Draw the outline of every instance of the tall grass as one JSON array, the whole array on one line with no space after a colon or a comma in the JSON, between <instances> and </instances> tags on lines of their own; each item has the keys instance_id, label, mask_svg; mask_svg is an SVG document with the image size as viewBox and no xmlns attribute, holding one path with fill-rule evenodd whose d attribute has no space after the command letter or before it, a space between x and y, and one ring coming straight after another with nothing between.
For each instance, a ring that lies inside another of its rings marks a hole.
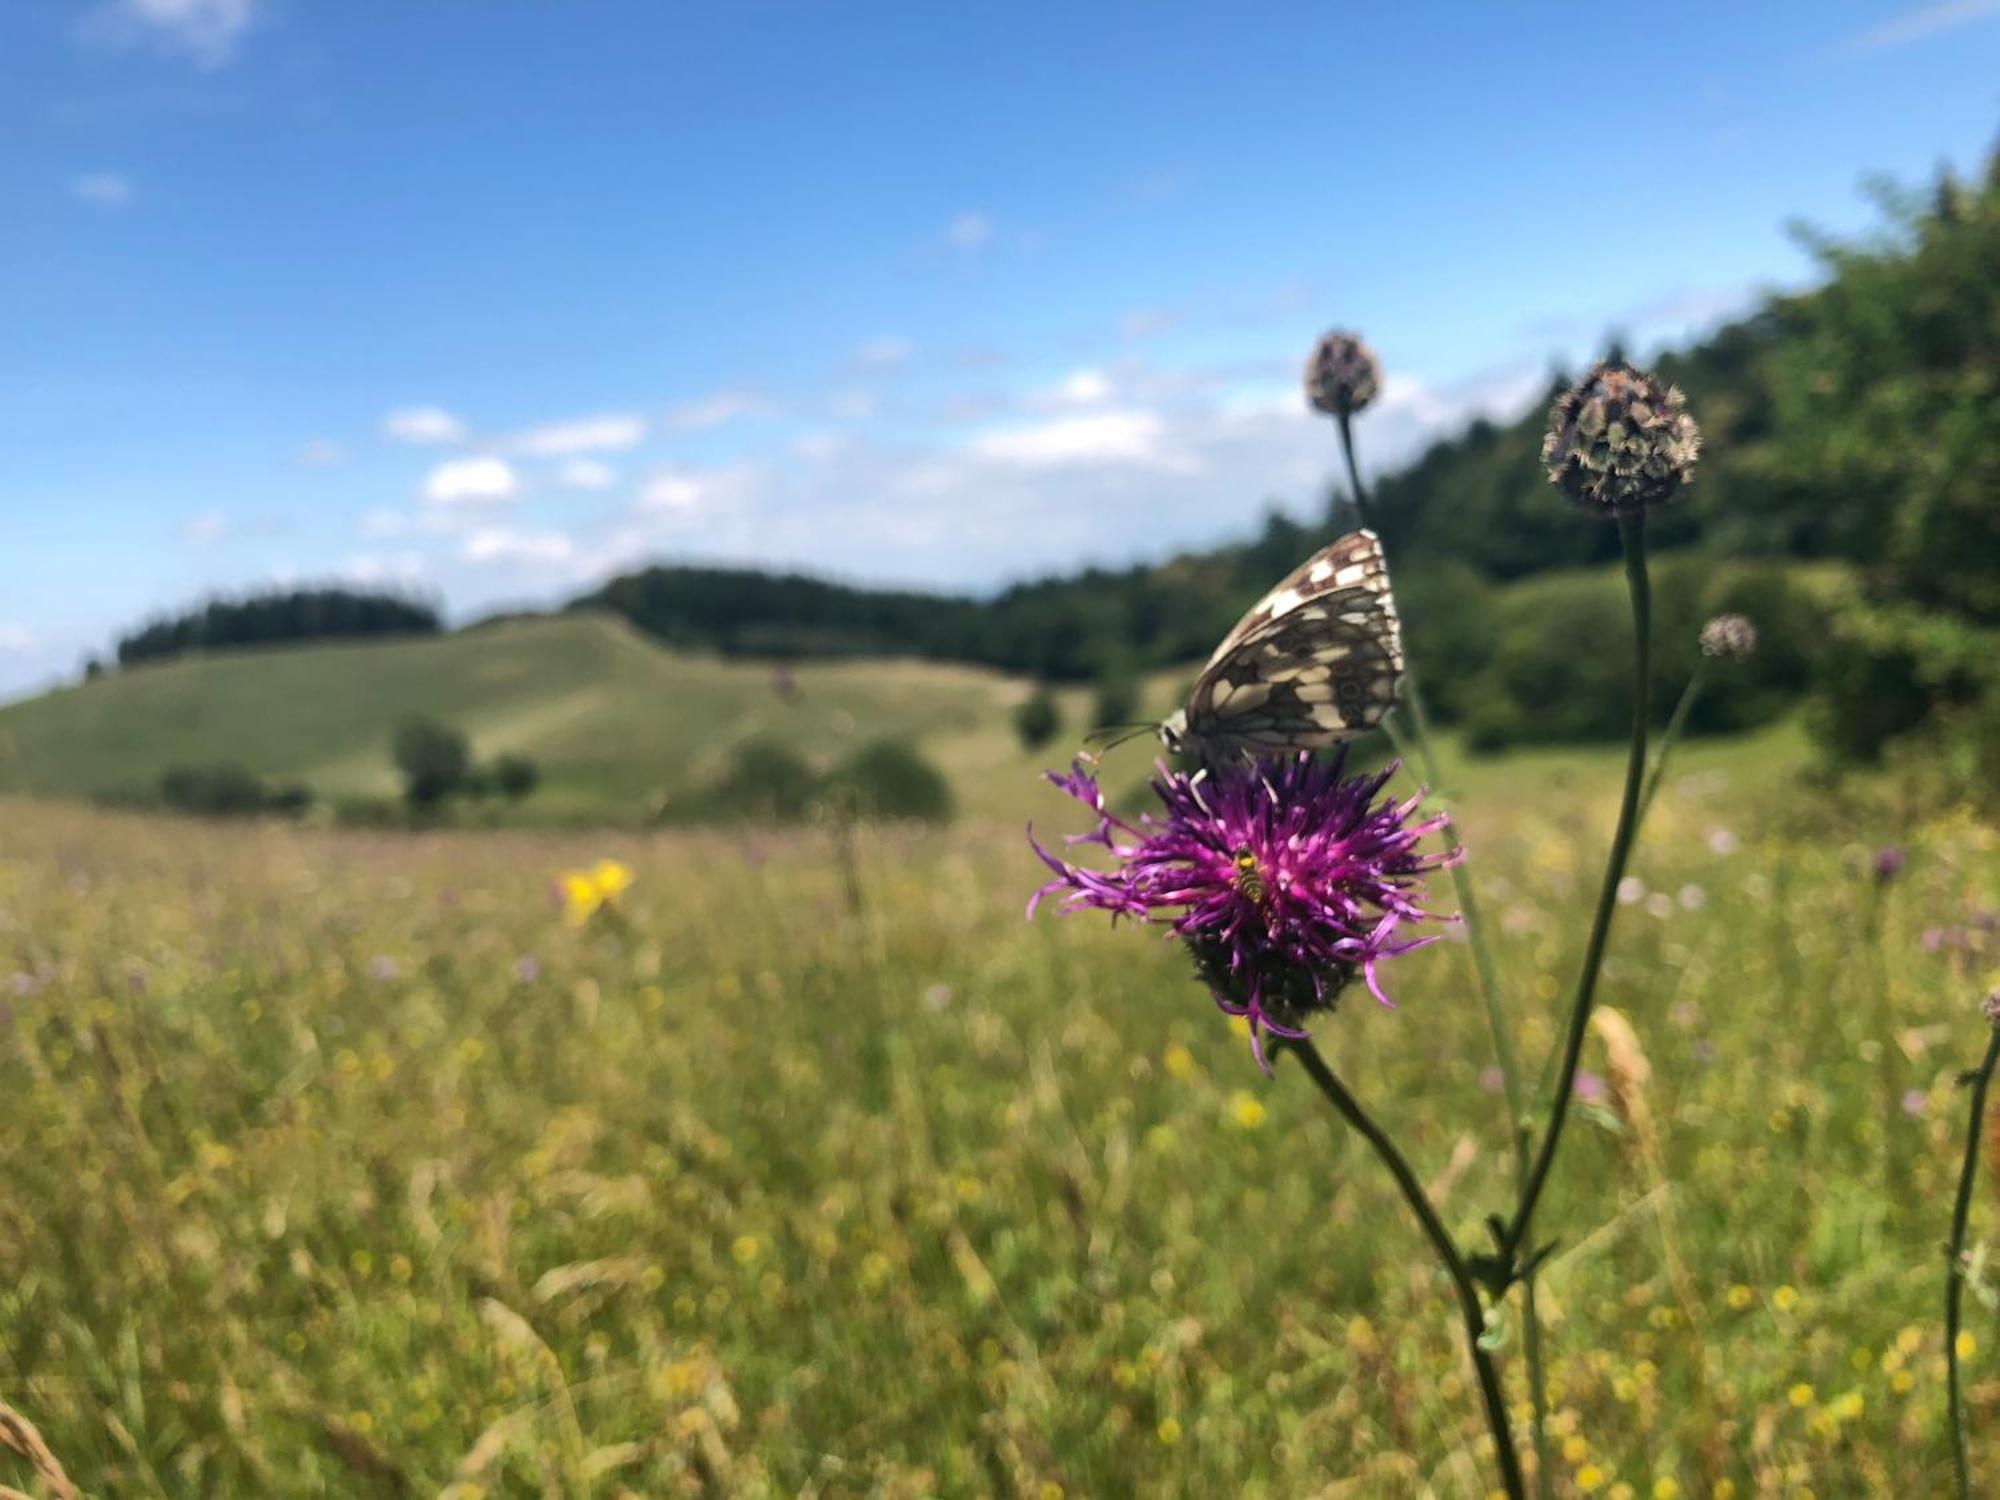
<instances>
[{"instance_id":1,"label":"tall grass","mask_svg":"<svg viewBox=\"0 0 2000 1500\"><path fill-rule=\"evenodd\" d=\"M268 1495L1482 1495L1489 1467L1443 1285L1389 1180L1311 1091L1268 1084L1169 946L1018 913L1035 873L1016 826L854 836L855 906L820 833L585 840L510 834L388 836L154 822L15 803L0 816L0 1398L27 1415L85 1494ZM1861 828L1851 807L1719 778L1698 750L1660 795L1602 988L1645 1045L1645 1068L1588 1042L1583 1063L1645 1101L1643 1142L1624 1094L1582 1099L1544 1214L1564 1239L1542 1275L1557 1494L1929 1495L1950 1485L1933 1213L1899 1213L1879 1170L1888 1135L1870 1057L1894 1045L1917 1092L1902 1199L1949 1202L1964 1128L1952 1105L1965 986L1917 937L1932 911L2000 904L2000 851L1980 824ZM1399 965L1397 1012L1358 1002L1318 1026L1319 1043L1392 1129L1461 1241L1512 1191L1512 1143L1482 1079L1492 1054L1468 954L1448 943ZM1574 818L1575 792L1519 770L1465 829L1506 972L1520 977L1523 1053L1550 1054L1606 827ZM1888 1013L1854 1003L1872 843L1893 832L1914 854L1880 910ZM635 869L618 926L570 930L550 890L557 872L605 855ZM1964 1385L1974 1456L2000 1410L1991 1313L1972 1306ZM0 1482L33 1489L33 1468L0 1454Z\"/></svg>"}]
</instances>

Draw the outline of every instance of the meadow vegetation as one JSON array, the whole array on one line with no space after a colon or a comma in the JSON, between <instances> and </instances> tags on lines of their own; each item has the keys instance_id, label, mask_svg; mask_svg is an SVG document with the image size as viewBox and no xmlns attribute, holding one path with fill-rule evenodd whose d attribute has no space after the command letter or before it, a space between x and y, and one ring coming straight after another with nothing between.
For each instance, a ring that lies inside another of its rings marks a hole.
<instances>
[{"instance_id":1,"label":"meadow vegetation","mask_svg":"<svg viewBox=\"0 0 2000 1500\"><path fill-rule=\"evenodd\" d=\"M1015 773L960 825L748 832L368 834L270 824L197 824L8 801L0 864L0 1398L31 1419L88 1494L793 1495L1483 1495L1490 1479L1445 1287L1379 1167L1283 1059L1267 1081L1171 945L1088 922L1020 919L1037 873L1020 822L1071 826L1064 798ZM1941 1244L1965 1118L1953 1077L1983 1050L2000 856L1991 827L1955 813L1913 823L1885 790L1802 785L1802 740L1790 725L1743 742L1690 744L1655 805L1616 932L1573 1136L1539 1226L1561 1242L1543 1277L1557 1495L1910 1496L1944 1491ZM1395 1012L1355 996L1315 1027L1322 1046L1407 1146L1449 1221L1468 1239L1511 1191L1507 1135L1465 945L1448 942L1398 963ZM1553 1050L1617 781L1610 756L1569 750L1478 762L1464 776L1464 825L1530 1075ZM2000 1464L1993 1309L1971 1299L1967 1369L1975 1466ZM634 879L580 926L555 897L561 872L611 857ZM1891 839L1909 862L1885 883L1870 858ZM1992 1179L1978 1183L1973 1242L1992 1224ZM1518 1346L1506 1347L1511 1401L1525 1403Z\"/></svg>"}]
</instances>

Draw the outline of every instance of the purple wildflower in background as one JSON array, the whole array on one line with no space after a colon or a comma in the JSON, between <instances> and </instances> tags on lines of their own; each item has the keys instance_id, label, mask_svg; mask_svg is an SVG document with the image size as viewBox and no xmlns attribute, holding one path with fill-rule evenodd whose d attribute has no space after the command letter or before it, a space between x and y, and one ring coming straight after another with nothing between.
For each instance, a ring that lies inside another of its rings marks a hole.
<instances>
[{"instance_id":1,"label":"purple wildflower in background","mask_svg":"<svg viewBox=\"0 0 2000 1500\"><path fill-rule=\"evenodd\" d=\"M1588 1070L1582 1070L1577 1073L1573 1085L1574 1096L1585 1103L1600 1104L1605 1101L1609 1093L1608 1085L1602 1077Z\"/></svg>"},{"instance_id":2,"label":"purple wildflower in background","mask_svg":"<svg viewBox=\"0 0 2000 1500\"><path fill-rule=\"evenodd\" d=\"M1098 871L1058 858L1029 838L1056 876L1029 901L1029 916L1046 896L1062 895L1065 911L1092 907L1141 921L1166 920L1191 951L1200 976L1224 1011L1248 1020L1255 1056L1265 1069L1263 1034L1303 1038L1298 1022L1313 1012L1331 1009L1340 991L1358 974L1381 1002L1390 1004L1376 973L1381 962L1427 945L1436 937L1398 938L1403 923L1442 919L1419 906L1424 876L1451 863L1456 855L1417 853L1419 841L1446 823L1443 816L1412 822L1421 798L1375 800L1397 767L1346 777L1344 753L1324 763L1305 755L1184 774L1161 768L1152 785L1165 810L1127 822L1107 812L1098 779L1081 759L1068 774L1047 777L1097 815L1097 829L1066 842L1101 845L1113 858L1114 868Z\"/></svg>"},{"instance_id":3,"label":"purple wildflower in background","mask_svg":"<svg viewBox=\"0 0 2000 1500\"><path fill-rule=\"evenodd\" d=\"M1892 844L1877 850L1872 859L1872 871L1878 882L1887 883L1896 878L1905 867L1906 857L1902 849Z\"/></svg>"}]
</instances>

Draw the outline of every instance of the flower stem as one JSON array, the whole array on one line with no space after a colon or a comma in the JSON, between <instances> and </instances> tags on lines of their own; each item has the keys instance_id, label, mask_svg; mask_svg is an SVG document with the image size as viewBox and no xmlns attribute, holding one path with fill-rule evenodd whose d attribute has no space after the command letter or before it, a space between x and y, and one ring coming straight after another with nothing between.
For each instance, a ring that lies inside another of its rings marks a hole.
<instances>
[{"instance_id":1,"label":"flower stem","mask_svg":"<svg viewBox=\"0 0 2000 1500\"><path fill-rule=\"evenodd\" d=\"M1636 834L1646 768L1650 702L1651 593L1646 561L1643 508L1620 512L1618 518L1634 624L1634 674L1631 740L1618 821L1599 895L1568 1026L1562 1064L1551 1105L1550 1118L1514 1214L1503 1235L1502 1254L1515 1260L1529 1235L1533 1214L1546 1183L1566 1120L1617 901L1617 888L1623 879Z\"/></svg>"},{"instance_id":2,"label":"flower stem","mask_svg":"<svg viewBox=\"0 0 2000 1500\"><path fill-rule=\"evenodd\" d=\"M1505 1021L1498 970L1479 909L1474 882L1465 858L1455 856L1448 864L1472 958L1502 1084L1517 1177L1524 1185L1530 1164L1527 1116L1520 1071ZM1524 1352L1529 1381L1538 1495L1551 1500L1552 1474L1546 1443L1546 1384L1533 1283L1529 1276L1524 1287ZM1385 728L1406 764L1414 758L1429 792L1450 803L1433 747L1428 716L1414 671L1405 666L1401 697L1409 712L1408 734L1399 731L1395 716L1385 720ZM1374 526L1373 510L1359 474L1349 415L1341 414L1337 422L1354 508L1363 525ZM1447 821L1441 832L1450 855L1460 856L1463 848L1454 818Z\"/></svg>"},{"instance_id":3,"label":"flower stem","mask_svg":"<svg viewBox=\"0 0 2000 1500\"><path fill-rule=\"evenodd\" d=\"M1348 1124L1368 1142L1387 1167L1453 1283L1459 1302L1470 1356L1474 1365L1505 1493L1513 1500L1527 1500L1524 1479L1508 1422L1504 1393L1493 1354L1484 1344L1489 1330L1477 1287L1452 1236L1438 1216L1423 1187L1402 1153L1335 1075L1310 1038L1280 1039L1273 1050L1294 1052L1316 1086Z\"/></svg>"},{"instance_id":4,"label":"flower stem","mask_svg":"<svg viewBox=\"0 0 2000 1500\"><path fill-rule=\"evenodd\" d=\"M1660 737L1652 766L1640 799L1639 818L1643 822L1663 779L1668 761L1684 729L1687 718L1703 684L1709 660L1704 654L1699 660Z\"/></svg>"},{"instance_id":5,"label":"flower stem","mask_svg":"<svg viewBox=\"0 0 2000 1500\"><path fill-rule=\"evenodd\" d=\"M1963 1249L1979 1152L1988 1087L2000 1058L2000 1025L1994 1025L1984 1057L1971 1080L1971 1101L1965 1153L1956 1198L1948 1247L1948 1276L1945 1307L1945 1334L1948 1387L1948 1423L1952 1441L1958 1497L1968 1500L1972 1493L1967 1443L1964 1429L1958 1349L1964 1281Z\"/></svg>"},{"instance_id":6,"label":"flower stem","mask_svg":"<svg viewBox=\"0 0 2000 1500\"><path fill-rule=\"evenodd\" d=\"M1354 509L1362 525L1371 529L1376 528L1373 512L1360 478L1352 434L1350 414L1343 412L1338 415L1337 422L1349 483L1349 492Z\"/></svg>"}]
</instances>

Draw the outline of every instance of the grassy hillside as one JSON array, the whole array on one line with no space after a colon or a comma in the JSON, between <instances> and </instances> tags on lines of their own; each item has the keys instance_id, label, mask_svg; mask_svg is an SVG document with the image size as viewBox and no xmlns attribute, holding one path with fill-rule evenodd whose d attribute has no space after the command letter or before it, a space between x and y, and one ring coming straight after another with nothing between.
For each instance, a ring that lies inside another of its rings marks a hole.
<instances>
[{"instance_id":1,"label":"grassy hillside","mask_svg":"<svg viewBox=\"0 0 2000 1500\"><path fill-rule=\"evenodd\" d=\"M233 652L143 667L0 710L0 791L80 798L155 782L163 769L182 764L237 762L264 776L304 780L323 798L394 793L389 743L395 724L412 713L434 714L464 729L481 757L513 750L538 760L547 777L529 812L543 819L634 819L661 799L684 798L704 784L730 747L749 735L769 732L823 762L879 736L914 738L951 773L964 805L977 812L997 773L1012 783L1031 768L1004 729L1006 711L1028 690L1018 681L972 666L870 661L811 663L797 669L793 694L780 697L771 665L672 653L608 615L518 621L443 638Z\"/></svg>"}]
</instances>

